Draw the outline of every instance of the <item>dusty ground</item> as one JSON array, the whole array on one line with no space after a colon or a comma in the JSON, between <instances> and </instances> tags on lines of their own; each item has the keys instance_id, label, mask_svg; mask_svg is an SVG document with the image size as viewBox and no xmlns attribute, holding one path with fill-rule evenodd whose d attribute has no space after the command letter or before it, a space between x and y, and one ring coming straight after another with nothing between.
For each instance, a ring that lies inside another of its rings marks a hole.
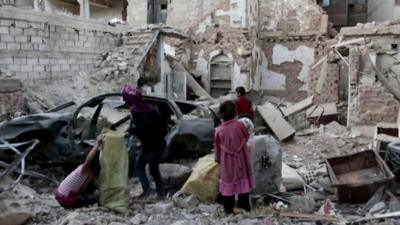
<instances>
[{"instance_id":1,"label":"dusty ground","mask_svg":"<svg viewBox=\"0 0 400 225\"><path fill-rule=\"evenodd\" d=\"M291 196L300 196L296 202L306 205L299 210L305 210L310 203L312 211L316 213L327 197L331 199L336 207L335 215L343 220L349 220L353 215L357 215L362 205L341 205L337 204L334 192L329 192L329 187L325 188L321 186L315 189L311 187L327 177L326 171L321 162L328 157L348 154L354 152L367 149L371 139L362 136L357 132L351 132L332 127L315 130L309 136L298 136L289 142L282 144L283 161L297 170L300 174L315 170L321 171L309 185L311 189L307 189L307 194L302 191L291 192L280 196L283 200L271 198L258 197L253 199L253 210L249 213L239 211L236 215L230 216L225 215L221 206L217 204L201 203L195 200L189 201L187 206L181 204L170 194L164 201L150 200L144 201L132 200L128 214L115 214L107 209L96 206L74 210L68 210L61 208L53 198L51 193L55 185L48 185L48 183L36 180L34 186L31 179L24 179L22 183L31 186L37 190L30 190L29 195L19 196L21 202L28 201L32 209L33 216L27 224L32 225L57 224L61 225L100 224L122 225L149 224L153 225L172 224L176 225L239 224L264 224L268 225L289 224L330 224L313 221L304 221L280 217L278 212L288 210L292 212L293 208L284 200ZM131 196L140 194L140 185L134 177L130 182ZM393 220L374 221L374 224L383 224L390 225L399 223ZM184 164L193 165L193 161L187 159ZM315 202L310 202L311 197Z\"/></svg>"}]
</instances>

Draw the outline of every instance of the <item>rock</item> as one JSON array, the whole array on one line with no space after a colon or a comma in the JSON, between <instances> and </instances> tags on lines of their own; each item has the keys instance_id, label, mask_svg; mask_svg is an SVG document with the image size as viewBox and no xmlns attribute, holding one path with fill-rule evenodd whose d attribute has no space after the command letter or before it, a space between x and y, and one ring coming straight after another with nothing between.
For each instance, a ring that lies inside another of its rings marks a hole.
<instances>
[{"instance_id":1,"label":"rock","mask_svg":"<svg viewBox=\"0 0 400 225\"><path fill-rule=\"evenodd\" d=\"M174 195L173 200L175 204L179 207L184 208L191 208L197 206L199 204L199 200L193 195L190 195L186 197L183 197L178 195Z\"/></svg>"},{"instance_id":2,"label":"rock","mask_svg":"<svg viewBox=\"0 0 400 225\"><path fill-rule=\"evenodd\" d=\"M381 211L386 208L386 204L383 202L378 202L378 203L371 207L371 209L369 211L370 214L373 214Z\"/></svg>"},{"instance_id":3,"label":"rock","mask_svg":"<svg viewBox=\"0 0 400 225\"><path fill-rule=\"evenodd\" d=\"M347 128L341 125L335 121L334 121L328 124L323 127L324 131L325 131L330 134L340 136L346 133L347 133Z\"/></svg>"},{"instance_id":4,"label":"rock","mask_svg":"<svg viewBox=\"0 0 400 225\"><path fill-rule=\"evenodd\" d=\"M135 215L131 220L130 218L130 222L134 225L137 225L146 223L148 219L148 217L146 215L142 214L139 214Z\"/></svg>"},{"instance_id":5,"label":"rock","mask_svg":"<svg viewBox=\"0 0 400 225\"><path fill-rule=\"evenodd\" d=\"M26 223L30 219L36 214L36 204L34 201L35 196L37 195L35 191L23 185L18 184L12 192L10 191L4 192L0 194L0 225L18 225Z\"/></svg>"},{"instance_id":6,"label":"rock","mask_svg":"<svg viewBox=\"0 0 400 225\"><path fill-rule=\"evenodd\" d=\"M160 203L156 203L153 207L154 212L156 213L163 214L167 213L173 208L173 204L172 202L168 202L164 203L165 202L158 202Z\"/></svg>"},{"instance_id":7,"label":"rock","mask_svg":"<svg viewBox=\"0 0 400 225\"><path fill-rule=\"evenodd\" d=\"M314 211L316 205L315 200L305 196L292 196L290 199L290 209L293 211L308 213L310 213Z\"/></svg>"},{"instance_id":8,"label":"rock","mask_svg":"<svg viewBox=\"0 0 400 225\"><path fill-rule=\"evenodd\" d=\"M165 186L174 190L179 190L190 176L192 170L188 167L183 165L166 163L164 164L160 164L160 170L162 178L163 181ZM149 177L151 177L149 171L148 166L147 166L146 170Z\"/></svg>"},{"instance_id":9,"label":"rock","mask_svg":"<svg viewBox=\"0 0 400 225\"><path fill-rule=\"evenodd\" d=\"M83 225L87 224L87 222L91 219L86 215L81 213L75 212L73 212L55 224L60 225Z\"/></svg>"},{"instance_id":10,"label":"rock","mask_svg":"<svg viewBox=\"0 0 400 225\"><path fill-rule=\"evenodd\" d=\"M122 71L126 71L127 69L127 63L125 62L121 62L117 64L118 68L118 70Z\"/></svg>"},{"instance_id":11,"label":"rock","mask_svg":"<svg viewBox=\"0 0 400 225\"><path fill-rule=\"evenodd\" d=\"M256 225L261 224L259 223L261 222L256 219L244 219L240 221L239 220L237 224L240 225Z\"/></svg>"},{"instance_id":12,"label":"rock","mask_svg":"<svg viewBox=\"0 0 400 225\"><path fill-rule=\"evenodd\" d=\"M187 220L181 220L177 221L171 224L172 225L194 225L195 223L195 222Z\"/></svg>"},{"instance_id":13,"label":"rock","mask_svg":"<svg viewBox=\"0 0 400 225\"><path fill-rule=\"evenodd\" d=\"M216 212L217 211L217 207L214 205L205 204L201 204L198 206L199 210L203 213L206 213L211 214Z\"/></svg>"}]
</instances>

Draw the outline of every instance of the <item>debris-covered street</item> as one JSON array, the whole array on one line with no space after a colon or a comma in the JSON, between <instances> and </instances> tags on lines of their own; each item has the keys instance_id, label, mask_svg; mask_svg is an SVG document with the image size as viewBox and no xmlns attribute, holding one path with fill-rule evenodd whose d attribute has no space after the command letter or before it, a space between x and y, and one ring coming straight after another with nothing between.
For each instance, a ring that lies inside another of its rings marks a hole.
<instances>
[{"instance_id":1,"label":"debris-covered street","mask_svg":"<svg viewBox=\"0 0 400 225\"><path fill-rule=\"evenodd\" d=\"M387 0L212 0L75 0L0 0L0 225L95 225L170 225L253 225L369 224L396 225L400 216L400 40L400 2Z\"/></svg>"}]
</instances>

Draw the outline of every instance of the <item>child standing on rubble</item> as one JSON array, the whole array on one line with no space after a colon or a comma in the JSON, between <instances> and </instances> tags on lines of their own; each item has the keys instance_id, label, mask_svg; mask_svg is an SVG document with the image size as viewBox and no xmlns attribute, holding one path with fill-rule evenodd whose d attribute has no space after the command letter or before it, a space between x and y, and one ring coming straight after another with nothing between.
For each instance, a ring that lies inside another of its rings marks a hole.
<instances>
[{"instance_id":1,"label":"child standing on rubble","mask_svg":"<svg viewBox=\"0 0 400 225\"><path fill-rule=\"evenodd\" d=\"M255 180L252 171L250 152L247 145L249 134L244 124L236 120L237 111L236 110L236 104L231 101L226 101L220 105L219 113L224 122L220 126L216 128L215 137L215 146L216 162L218 162L220 166L219 187L219 191L222 196L221 200L224 207L225 212L229 214L233 212L235 201L235 195L238 195L238 207L250 212L250 205L249 194L251 189L255 187Z\"/></svg>"},{"instance_id":2,"label":"child standing on rubble","mask_svg":"<svg viewBox=\"0 0 400 225\"><path fill-rule=\"evenodd\" d=\"M158 197L163 198L164 196L164 189L159 168L160 161L164 150L166 146L165 137L167 133L167 124L160 114L149 104L143 100L140 89L136 89L129 85L125 85L121 92L123 99L130 108L131 112L131 126L128 131L130 135L136 135L141 143L141 149L137 156L135 166L135 172L139 179L142 186L143 192L139 197L148 197L151 193L149 182L145 170L146 165L149 164L150 173L154 180Z\"/></svg>"},{"instance_id":3,"label":"child standing on rubble","mask_svg":"<svg viewBox=\"0 0 400 225\"><path fill-rule=\"evenodd\" d=\"M246 92L244 87L240 86L235 89L237 97L237 109L238 117L241 118L248 118L253 121L254 119L254 112L252 108L252 103L250 99L246 96Z\"/></svg>"},{"instance_id":4,"label":"child standing on rubble","mask_svg":"<svg viewBox=\"0 0 400 225\"><path fill-rule=\"evenodd\" d=\"M87 156L83 164L80 165L63 180L54 193L56 199L62 207L70 209L85 207L92 205L98 202L98 197L96 193L95 195L95 190L93 182L98 175L100 170L99 155L99 150L102 140L100 135L97 139L96 143Z\"/></svg>"}]
</instances>

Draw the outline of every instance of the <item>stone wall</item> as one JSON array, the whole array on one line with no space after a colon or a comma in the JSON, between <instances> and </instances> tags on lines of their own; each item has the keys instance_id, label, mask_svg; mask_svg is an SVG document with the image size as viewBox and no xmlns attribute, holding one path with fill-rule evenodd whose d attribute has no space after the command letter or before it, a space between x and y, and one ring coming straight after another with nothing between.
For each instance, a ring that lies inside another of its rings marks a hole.
<instances>
[{"instance_id":1,"label":"stone wall","mask_svg":"<svg viewBox=\"0 0 400 225\"><path fill-rule=\"evenodd\" d=\"M82 72L86 71L93 67L100 54L114 47L116 47L120 40L121 30L109 26L102 22L72 16L56 15L36 11L4 6L0 8L0 70L9 72L15 74L17 78L22 80L25 85L30 86L48 84L53 81L75 76Z\"/></svg>"}]
</instances>

